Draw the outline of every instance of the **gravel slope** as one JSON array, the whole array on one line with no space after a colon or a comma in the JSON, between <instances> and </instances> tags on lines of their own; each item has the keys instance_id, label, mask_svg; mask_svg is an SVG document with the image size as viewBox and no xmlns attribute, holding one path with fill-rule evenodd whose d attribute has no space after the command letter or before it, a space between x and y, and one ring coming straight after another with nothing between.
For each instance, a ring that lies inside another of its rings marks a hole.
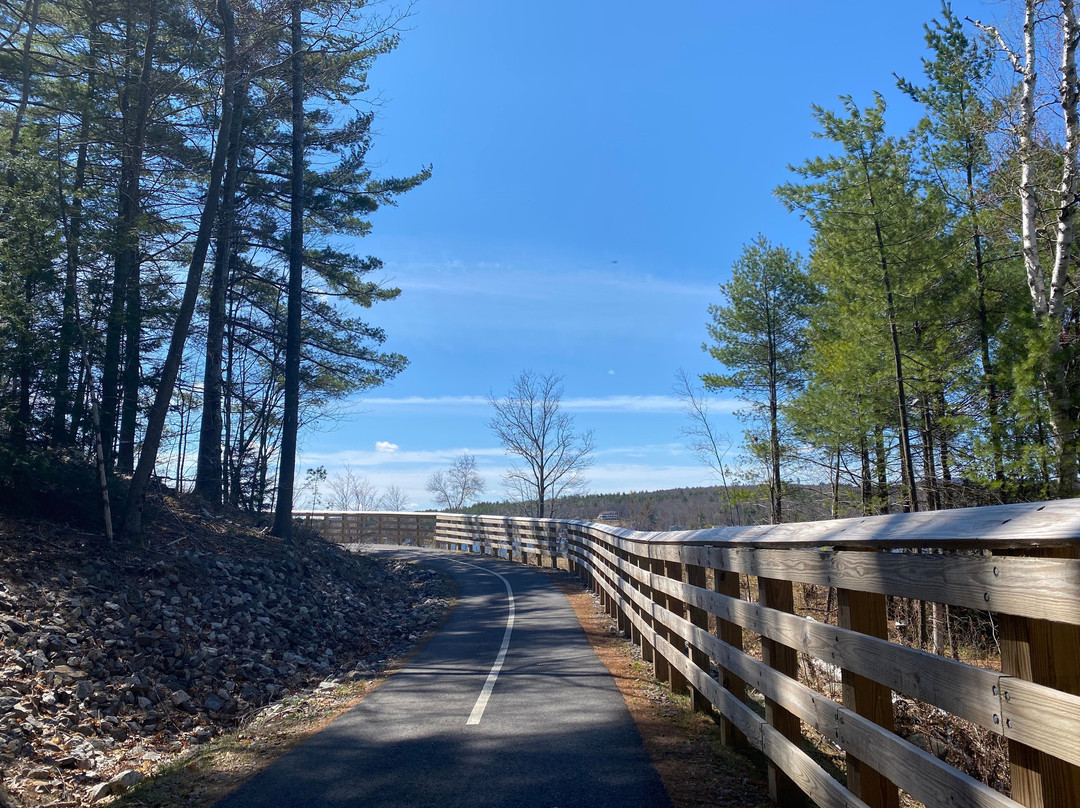
<instances>
[{"instance_id":1,"label":"gravel slope","mask_svg":"<svg viewBox=\"0 0 1080 808\"><path fill-rule=\"evenodd\" d=\"M442 617L447 606L442 580L430 571L405 563L353 555L313 538L291 554L278 542L238 525L175 511L169 525L150 537L148 550L104 546L100 538L48 523L0 519L0 774L9 794L0 799L31 805L85 805L106 800L178 755L239 724L258 709L288 693L369 675L389 658L401 654Z\"/></svg>"}]
</instances>

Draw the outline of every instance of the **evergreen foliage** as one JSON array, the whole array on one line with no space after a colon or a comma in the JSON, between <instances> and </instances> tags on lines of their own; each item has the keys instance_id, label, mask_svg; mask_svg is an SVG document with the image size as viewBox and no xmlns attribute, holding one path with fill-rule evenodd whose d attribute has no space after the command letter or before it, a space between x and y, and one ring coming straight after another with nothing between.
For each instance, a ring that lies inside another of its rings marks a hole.
<instances>
[{"instance_id":1,"label":"evergreen foliage","mask_svg":"<svg viewBox=\"0 0 1080 808\"><path fill-rule=\"evenodd\" d=\"M103 459L111 491L140 465L182 486L196 469L189 458L200 441L199 494L207 501L263 510L273 502L281 444L290 211L291 43L281 4L258 2L184 4L169 0L29 0L0 7L0 89L0 458L8 459L0 486L11 501L32 487L48 490L75 465L93 469L97 432L91 410L99 403ZM312 422L348 394L380 384L405 368L406 358L381 348L386 335L359 316L362 310L399 294L371 279L382 263L344 248L342 237L369 233L371 214L428 178L429 168L407 177L376 177L368 165L373 120L366 76L374 60L398 46L396 12L368 4L305 0L301 12L303 223L307 236L302 254L299 425ZM159 451L152 416L155 397L166 407ZM185 274L198 300L190 316L182 299Z\"/></svg>"},{"instance_id":2,"label":"evergreen foliage","mask_svg":"<svg viewBox=\"0 0 1080 808\"><path fill-rule=\"evenodd\" d=\"M787 290L785 297L806 323L791 332L774 368L777 440L748 432L747 453L767 460L769 490L782 491L778 460L784 456L802 478L827 478L833 494L832 515L846 515L840 491L859 491L858 511L866 514L1071 496L1075 491L1080 366L1074 359L1080 339L1080 306L1075 268L1067 276L1058 321L1032 306L1017 226L1020 163L1027 159L1027 176L1034 187L1052 187L1070 153L1041 118L1038 139L1024 154L1007 130L1014 97L994 97L990 91L995 74L993 31L965 26L946 2L940 17L925 26L929 55L923 59L924 84L898 78L898 86L926 110L916 129L898 138L886 131L886 105L880 94L867 109L844 96L839 110L812 107L824 153L791 168L797 178L775 190L780 199L814 228L806 282L817 296L809 300L801 290ZM710 353L726 369L701 376L707 386L736 388L759 405L773 330L767 318L740 316L740 305L761 296L744 283L746 255L768 243L759 235L722 289L727 302L710 308ZM1037 212L1038 242L1052 246L1067 212L1048 207ZM1059 24L1050 15L1039 26ZM774 521L781 516L772 495Z\"/></svg>"}]
</instances>

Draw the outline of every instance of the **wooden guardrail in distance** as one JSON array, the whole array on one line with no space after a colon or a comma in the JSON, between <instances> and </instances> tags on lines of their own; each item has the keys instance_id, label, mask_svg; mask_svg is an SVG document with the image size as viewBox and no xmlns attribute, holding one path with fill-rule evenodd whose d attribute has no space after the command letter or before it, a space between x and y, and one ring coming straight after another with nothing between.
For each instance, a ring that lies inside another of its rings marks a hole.
<instances>
[{"instance_id":1,"label":"wooden guardrail in distance","mask_svg":"<svg viewBox=\"0 0 1080 808\"><path fill-rule=\"evenodd\" d=\"M889 808L900 804L899 791L931 808L1075 808L1080 805L1080 500L1063 501L777 525L673 532L642 533L589 522L434 514L434 544L439 547L555 564L559 557L585 579L662 680L691 694L695 705L715 711L728 743L747 742L763 751L769 762L771 796L781 805L799 804L804 793L820 806ZM905 644L887 619L889 602L898 599L945 605L988 622L1001 649L990 658L963 660ZM904 737L893 729L898 704L971 729L1007 750L1010 785L979 771L914 733ZM798 613L795 585L825 587L835 592L836 613L813 619ZM843 757L822 766L821 745L843 750Z\"/></svg>"},{"instance_id":2,"label":"wooden guardrail in distance","mask_svg":"<svg viewBox=\"0 0 1080 808\"><path fill-rule=\"evenodd\" d=\"M325 538L336 543L385 543L418 546L434 546L436 514L428 513L379 511L373 512L325 511L294 512L294 519L315 530Z\"/></svg>"}]
</instances>

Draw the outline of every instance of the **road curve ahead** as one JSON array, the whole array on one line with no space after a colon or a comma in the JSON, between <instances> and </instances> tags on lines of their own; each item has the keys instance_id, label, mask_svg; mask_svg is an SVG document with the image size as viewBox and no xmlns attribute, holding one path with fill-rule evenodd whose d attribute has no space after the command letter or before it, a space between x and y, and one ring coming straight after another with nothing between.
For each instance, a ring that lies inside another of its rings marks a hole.
<instances>
[{"instance_id":1,"label":"road curve ahead","mask_svg":"<svg viewBox=\"0 0 1080 808\"><path fill-rule=\"evenodd\" d=\"M670 801L642 746L641 738L608 671L594 654L566 598L545 575L533 568L460 554L397 548L387 551L414 558L454 576L460 587L460 600L445 625L409 662L353 709L218 803L220 808L290 807L411 808L445 807L480 808L670 808Z\"/></svg>"}]
</instances>

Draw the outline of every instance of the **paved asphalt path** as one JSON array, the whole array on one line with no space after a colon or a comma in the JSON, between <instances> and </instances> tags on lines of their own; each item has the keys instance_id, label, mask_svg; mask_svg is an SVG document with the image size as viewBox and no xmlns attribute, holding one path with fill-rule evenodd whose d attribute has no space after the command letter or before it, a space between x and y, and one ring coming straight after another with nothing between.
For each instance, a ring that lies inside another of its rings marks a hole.
<instances>
[{"instance_id":1,"label":"paved asphalt path","mask_svg":"<svg viewBox=\"0 0 1080 808\"><path fill-rule=\"evenodd\" d=\"M354 708L220 802L219 808L289 807L422 808L440 806L534 808L670 808L670 801L642 746L641 738L609 673L594 654L566 598L544 574L528 567L462 554L397 548L383 551L412 558L453 575L460 587L460 600L446 623L409 662Z\"/></svg>"}]
</instances>

